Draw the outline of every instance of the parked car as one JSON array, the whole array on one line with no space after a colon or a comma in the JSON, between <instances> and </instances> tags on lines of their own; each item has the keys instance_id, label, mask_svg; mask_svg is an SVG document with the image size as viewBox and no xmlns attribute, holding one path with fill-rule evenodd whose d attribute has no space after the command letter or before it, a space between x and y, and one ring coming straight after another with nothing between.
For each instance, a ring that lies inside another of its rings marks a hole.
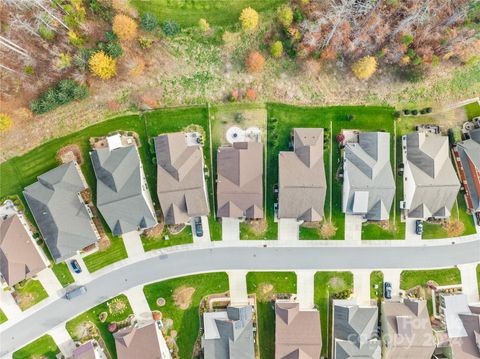
<instances>
[{"instance_id":1,"label":"parked car","mask_svg":"<svg viewBox=\"0 0 480 359\"><path fill-rule=\"evenodd\" d=\"M416 220L415 224L416 224L415 230L417 235L422 235L423 231L423 224L421 220Z\"/></svg>"},{"instance_id":2,"label":"parked car","mask_svg":"<svg viewBox=\"0 0 480 359\"><path fill-rule=\"evenodd\" d=\"M86 293L87 292L87 288L84 286L79 286L67 291L65 295L65 298L69 300L82 295Z\"/></svg>"},{"instance_id":3,"label":"parked car","mask_svg":"<svg viewBox=\"0 0 480 359\"><path fill-rule=\"evenodd\" d=\"M384 298L389 300L392 299L392 286L390 282L384 282Z\"/></svg>"},{"instance_id":4,"label":"parked car","mask_svg":"<svg viewBox=\"0 0 480 359\"><path fill-rule=\"evenodd\" d=\"M71 260L70 263L70 265L73 271L78 274L82 272L82 270L77 260Z\"/></svg>"},{"instance_id":5,"label":"parked car","mask_svg":"<svg viewBox=\"0 0 480 359\"><path fill-rule=\"evenodd\" d=\"M201 217L195 217L194 219L195 233L197 237L203 237L203 229L202 224Z\"/></svg>"}]
</instances>

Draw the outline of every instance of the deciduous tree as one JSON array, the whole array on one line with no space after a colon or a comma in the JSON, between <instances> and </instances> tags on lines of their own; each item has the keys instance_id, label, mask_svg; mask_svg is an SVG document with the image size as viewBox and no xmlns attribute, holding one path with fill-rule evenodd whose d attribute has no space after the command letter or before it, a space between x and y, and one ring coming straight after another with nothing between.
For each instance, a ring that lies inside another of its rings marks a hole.
<instances>
[{"instance_id":1,"label":"deciduous tree","mask_svg":"<svg viewBox=\"0 0 480 359\"><path fill-rule=\"evenodd\" d=\"M104 80L109 79L116 75L116 60L110 56L106 55L103 51L99 51L92 56L89 60L89 65L90 69L95 75Z\"/></svg>"},{"instance_id":2,"label":"deciduous tree","mask_svg":"<svg viewBox=\"0 0 480 359\"><path fill-rule=\"evenodd\" d=\"M249 54L246 60L246 67L248 72L253 73L261 72L262 71L264 67L265 61L264 57L257 51L254 51Z\"/></svg>"},{"instance_id":3,"label":"deciduous tree","mask_svg":"<svg viewBox=\"0 0 480 359\"><path fill-rule=\"evenodd\" d=\"M375 58L371 56L366 56L355 62L352 66L352 71L357 78L362 80L366 80L370 78L375 72L377 67L377 62Z\"/></svg>"},{"instance_id":4,"label":"deciduous tree","mask_svg":"<svg viewBox=\"0 0 480 359\"><path fill-rule=\"evenodd\" d=\"M280 58L283 54L283 45L281 41L275 41L271 47L271 53L272 57L276 58Z\"/></svg>"},{"instance_id":5,"label":"deciduous tree","mask_svg":"<svg viewBox=\"0 0 480 359\"><path fill-rule=\"evenodd\" d=\"M246 31L252 31L256 29L258 25L259 20L259 16L257 12L253 8L249 7L244 9L243 9L240 15L240 21L242 25L243 30Z\"/></svg>"},{"instance_id":6,"label":"deciduous tree","mask_svg":"<svg viewBox=\"0 0 480 359\"><path fill-rule=\"evenodd\" d=\"M137 35L137 23L131 18L123 14L119 14L114 17L112 27L113 32L117 35L120 40L125 41L129 41L134 39Z\"/></svg>"},{"instance_id":7,"label":"deciduous tree","mask_svg":"<svg viewBox=\"0 0 480 359\"><path fill-rule=\"evenodd\" d=\"M285 4L278 8L277 13L277 18L281 25L287 28L292 24L293 18L293 12L291 7Z\"/></svg>"}]
</instances>

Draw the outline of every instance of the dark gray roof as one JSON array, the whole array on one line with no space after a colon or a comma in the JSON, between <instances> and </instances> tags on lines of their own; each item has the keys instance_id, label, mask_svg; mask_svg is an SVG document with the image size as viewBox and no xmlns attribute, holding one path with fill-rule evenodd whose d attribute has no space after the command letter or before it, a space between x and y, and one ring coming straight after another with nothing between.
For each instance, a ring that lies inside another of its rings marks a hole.
<instances>
[{"instance_id":1,"label":"dark gray roof","mask_svg":"<svg viewBox=\"0 0 480 359\"><path fill-rule=\"evenodd\" d=\"M143 184L142 177L144 176L136 146L131 145L111 150L107 148L98 149L90 153L97 180L97 206L108 225L114 235L121 235L129 232L153 227L157 223L146 182Z\"/></svg>"},{"instance_id":2,"label":"dark gray roof","mask_svg":"<svg viewBox=\"0 0 480 359\"><path fill-rule=\"evenodd\" d=\"M457 144L457 149L465 175L474 211L480 211L480 192L475 185L474 177L478 176L475 172L475 167L477 172L480 171L480 129L475 129L469 133L471 138Z\"/></svg>"},{"instance_id":3,"label":"dark gray roof","mask_svg":"<svg viewBox=\"0 0 480 359\"><path fill-rule=\"evenodd\" d=\"M38 177L38 181L25 188L23 193L41 233L54 260L60 262L71 257L84 248L96 242L98 239L85 204L80 197L79 193L87 188L80 175L76 163L72 161L55 168Z\"/></svg>"},{"instance_id":4,"label":"dark gray roof","mask_svg":"<svg viewBox=\"0 0 480 359\"><path fill-rule=\"evenodd\" d=\"M379 132L366 132L359 134L359 139L358 143L347 143L345 147L344 166L343 207L344 212L350 214L360 214L369 220L388 220L395 193L395 184L390 161L390 134Z\"/></svg>"},{"instance_id":5,"label":"dark gray roof","mask_svg":"<svg viewBox=\"0 0 480 359\"><path fill-rule=\"evenodd\" d=\"M229 306L226 312L210 312L204 313L204 333L203 342L205 359L255 359L253 334L252 313L252 306L235 307Z\"/></svg>"},{"instance_id":6,"label":"dark gray roof","mask_svg":"<svg viewBox=\"0 0 480 359\"><path fill-rule=\"evenodd\" d=\"M460 187L460 184L449 156L449 146L447 137L435 134L419 132L406 135L406 150L407 160L405 166L405 175L407 179L404 186L407 212L407 216L411 218L449 217Z\"/></svg>"},{"instance_id":7,"label":"dark gray roof","mask_svg":"<svg viewBox=\"0 0 480 359\"><path fill-rule=\"evenodd\" d=\"M380 359L381 349L380 341L377 338L377 333L378 311L377 307L360 307L354 303L340 301L334 305L334 327L335 349L335 359L345 359L355 357L376 359Z\"/></svg>"}]
</instances>

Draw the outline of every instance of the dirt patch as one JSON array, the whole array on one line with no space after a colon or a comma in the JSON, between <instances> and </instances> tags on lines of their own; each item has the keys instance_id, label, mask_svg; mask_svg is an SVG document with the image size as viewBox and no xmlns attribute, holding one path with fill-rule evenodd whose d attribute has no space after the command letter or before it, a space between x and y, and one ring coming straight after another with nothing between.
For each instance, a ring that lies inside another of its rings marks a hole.
<instances>
[{"instance_id":1,"label":"dirt patch","mask_svg":"<svg viewBox=\"0 0 480 359\"><path fill-rule=\"evenodd\" d=\"M173 235L179 234L181 232L186 228L186 224L178 224L176 225L171 225L167 227L169 233Z\"/></svg>"},{"instance_id":2,"label":"dirt patch","mask_svg":"<svg viewBox=\"0 0 480 359\"><path fill-rule=\"evenodd\" d=\"M175 289L172 295L172 297L174 301L175 306L176 306L182 310L186 310L190 306L192 299L192 297L196 289L192 287L188 287L182 286L176 289Z\"/></svg>"},{"instance_id":3,"label":"dirt patch","mask_svg":"<svg viewBox=\"0 0 480 359\"><path fill-rule=\"evenodd\" d=\"M265 219L261 219L259 220L253 220L247 221L245 222L253 233L258 235L263 233L266 231L267 225L266 221Z\"/></svg>"},{"instance_id":4,"label":"dirt patch","mask_svg":"<svg viewBox=\"0 0 480 359\"><path fill-rule=\"evenodd\" d=\"M274 294L274 286L270 283L262 283L257 287L259 288L259 292L258 299L262 301L268 300L273 298Z\"/></svg>"},{"instance_id":5,"label":"dirt patch","mask_svg":"<svg viewBox=\"0 0 480 359\"><path fill-rule=\"evenodd\" d=\"M331 288L337 290L341 289L345 287L345 281L341 278L337 277L333 277L329 280L329 284Z\"/></svg>"},{"instance_id":6,"label":"dirt patch","mask_svg":"<svg viewBox=\"0 0 480 359\"><path fill-rule=\"evenodd\" d=\"M442 224L442 228L445 229L450 237L456 237L460 236L464 233L465 227L464 223L458 220L451 220L447 221Z\"/></svg>"},{"instance_id":7,"label":"dirt patch","mask_svg":"<svg viewBox=\"0 0 480 359\"><path fill-rule=\"evenodd\" d=\"M37 297L37 295L33 293L21 293L15 292L14 291L13 296L16 302L20 308L28 308L32 306L32 305L35 301Z\"/></svg>"},{"instance_id":8,"label":"dirt patch","mask_svg":"<svg viewBox=\"0 0 480 359\"><path fill-rule=\"evenodd\" d=\"M108 302L108 306L110 314L115 315L123 313L126 310L127 306L127 305L122 299L118 298L114 298L109 304Z\"/></svg>"},{"instance_id":9,"label":"dirt patch","mask_svg":"<svg viewBox=\"0 0 480 359\"><path fill-rule=\"evenodd\" d=\"M151 228L144 231L144 236L150 238L152 238L161 237L164 230L164 221L160 222L155 226Z\"/></svg>"},{"instance_id":10,"label":"dirt patch","mask_svg":"<svg viewBox=\"0 0 480 359\"><path fill-rule=\"evenodd\" d=\"M91 322L90 321L86 321L81 323L76 327L74 331L74 335L75 337L80 339L88 337L94 337L98 336L98 330L96 326Z\"/></svg>"},{"instance_id":11,"label":"dirt patch","mask_svg":"<svg viewBox=\"0 0 480 359\"><path fill-rule=\"evenodd\" d=\"M56 157L59 162L63 163L67 163L72 161L72 160L76 161L79 165L83 165L83 157L79 148L78 145L73 144L64 147L60 149L57 153Z\"/></svg>"}]
</instances>

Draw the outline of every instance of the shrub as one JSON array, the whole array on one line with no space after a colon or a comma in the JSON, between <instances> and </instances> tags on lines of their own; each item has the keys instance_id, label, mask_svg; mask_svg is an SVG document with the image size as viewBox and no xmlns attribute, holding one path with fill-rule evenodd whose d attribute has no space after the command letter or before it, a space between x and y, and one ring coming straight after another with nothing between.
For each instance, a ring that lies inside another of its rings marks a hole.
<instances>
[{"instance_id":1,"label":"shrub","mask_svg":"<svg viewBox=\"0 0 480 359\"><path fill-rule=\"evenodd\" d=\"M112 27L113 32L117 35L120 40L125 41L133 40L137 35L137 25L135 21L131 18L123 14L119 14L114 17Z\"/></svg>"},{"instance_id":2,"label":"shrub","mask_svg":"<svg viewBox=\"0 0 480 359\"><path fill-rule=\"evenodd\" d=\"M111 334L112 333L116 331L118 327L117 323L113 322L108 324L108 330Z\"/></svg>"},{"instance_id":3,"label":"shrub","mask_svg":"<svg viewBox=\"0 0 480 359\"><path fill-rule=\"evenodd\" d=\"M54 40L55 36L55 32L43 24L41 24L38 29L38 32L41 38L46 41L50 42Z\"/></svg>"},{"instance_id":4,"label":"shrub","mask_svg":"<svg viewBox=\"0 0 480 359\"><path fill-rule=\"evenodd\" d=\"M74 65L78 68L83 71L86 71L88 67L88 62L90 58L93 54L94 50L87 48L80 48L74 56L73 61Z\"/></svg>"},{"instance_id":5,"label":"shrub","mask_svg":"<svg viewBox=\"0 0 480 359\"><path fill-rule=\"evenodd\" d=\"M414 39L413 35L409 34L408 34L401 36L401 41L405 46L409 46L413 41Z\"/></svg>"},{"instance_id":6,"label":"shrub","mask_svg":"<svg viewBox=\"0 0 480 359\"><path fill-rule=\"evenodd\" d=\"M144 13L141 17L140 24L143 30L147 31L151 31L155 30L158 26L158 20L156 16L152 14L147 12L148 13Z\"/></svg>"},{"instance_id":7,"label":"shrub","mask_svg":"<svg viewBox=\"0 0 480 359\"><path fill-rule=\"evenodd\" d=\"M371 56L365 56L352 65L352 71L357 78L361 80L366 80L370 78L375 72L377 67L377 62L375 58Z\"/></svg>"},{"instance_id":8,"label":"shrub","mask_svg":"<svg viewBox=\"0 0 480 359\"><path fill-rule=\"evenodd\" d=\"M83 38L78 35L75 31L71 30L68 33L69 42L73 45L76 46L82 46L84 43L85 42Z\"/></svg>"},{"instance_id":9,"label":"shrub","mask_svg":"<svg viewBox=\"0 0 480 359\"><path fill-rule=\"evenodd\" d=\"M283 54L283 45L281 41L276 41L271 47L271 53L272 57L276 58L280 58Z\"/></svg>"},{"instance_id":10,"label":"shrub","mask_svg":"<svg viewBox=\"0 0 480 359\"><path fill-rule=\"evenodd\" d=\"M411 114L415 116L418 115L418 110L415 109L411 111Z\"/></svg>"},{"instance_id":11,"label":"shrub","mask_svg":"<svg viewBox=\"0 0 480 359\"><path fill-rule=\"evenodd\" d=\"M404 115L410 115L410 110L408 109L404 109L403 111Z\"/></svg>"},{"instance_id":12,"label":"shrub","mask_svg":"<svg viewBox=\"0 0 480 359\"><path fill-rule=\"evenodd\" d=\"M38 98L30 103L31 111L37 114L41 114L52 110L60 106L75 100L81 100L88 96L88 90L86 86L82 85L71 79L67 79L61 81L53 87L50 88Z\"/></svg>"},{"instance_id":13,"label":"shrub","mask_svg":"<svg viewBox=\"0 0 480 359\"><path fill-rule=\"evenodd\" d=\"M173 36L179 33L181 30L180 26L176 21L172 20L166 20L162 25L162 31L168 36Z\"/></svg>"},{"instance_id":14,"label":"shrub","mask_svg":"<svg viewBox=\"0 0 480 359\"><path fill-rule=\"evenodd\" d=\"M29 65L27 66L25 66L23 72L27 75L33 75L35 71L34 70L33 66Z\"/></svg>"},{"instance_id":15,"label":"shrub","mask_svg":"<svg viewBox=\"0 0 480 359\"><path fill-rule=\"evenodd\" d=\"M99 51L89 58L89 65L90 69L95 75L104 80L112 78L116 73L116 60L102 51Z\"/></svg>"},{"instance_id":16,"label":"shrub","mask_svg":"<svg viewBox=\"0 0 480 359\"><path fill-rule=\"evenodd\" d=\"M354 115L348 114L346 115L345 116L345 120L348 121L353 121L354 119Z\"/></svg>"},{"instance_id":17,"label":"shrub","mask_svg":"<svg viewBox=\"0 0 480 359\"><path fill-rule=\"evenodd\" d=\"M426 110L426 113L431 113L432 111L432 107L428 107L424 110Z\"/></svg>"},{"instance_id":18,"label":"shrub","mask_svg":"<svg viewBox=\"0 0 480 359\"><path fill-rule=\"evenodd\" d=\"M114 59L120 57L123 53L123 49L120 44L116 41L111 41L107 42L100 42L98 45L98 49Z\"/></svg>"},{"instance_id":19,"label":"shrub","mask_svg":"<svg viewBox=\"0 0 480 359\"><path fill-rule=\"evenodd\" d=\"M60 53L59 57L58 57L56 65L59 69L63 69L67 68L71 66L72 58L70 54L66 53Z\"/></svg>"},{"instance_id":20,"label":"shrub","mask_svg":"<svg viewBox=\"0 0 480 359\"><path fill-rule=\"evenodd\" d=\"M264 58L259 52L255 51L256 52L251 52L248 56L246 60L246 67L248 72L254 73L262 71L264 66L265 60Z\"/></svg>"},{"instance_id":21,"label":"shrub","mask_svg":"<svg viewBox=\"0 0 480 359\"><path fill-rule=\"evenodd\" d=\"M253 9L250 7L243 9L240 15L239 19L241 23L242 27L243 30L248 32L253 30L257 28L259 20L259 16L257 12Z\"/></svg>"},{"instance_id":22,"label":"shrub","mask_svg":"<svg viewBox=\"0 0 480 359\"><path fill-rule=\"evenodd\" d=\"M200 30L204 33L208 32L210 30L210 26L206 19L202 18L201 18L198 23L198 26Z\"/></svg>"},{"instance_id":23,"label":"shrub","mask_svg":"<svg viewBox=\"0 0 480 359\"><path fill-rule=\"evenodd\" d=\"M85 21L86 11L84 7L83 8L82 0L70 0L67 4L63 6L64 9L67 14L63 18L66 24L71 27L76 27L80 24Z\"/></svg>"},{"instance_id":24,"label":"shrub","mask_svg":"<svg viewBox=\"0 0 480 359\"><path fill-rule=\"evenodd\" d=\"M297 23L299 23L303 21L304 17L302 12L299 7L295 8L293 15L293 20Z\"/></svg>"},{"instance_id":25,"label":"shrub","mask_svg":"<svg viewBox=\"0 0 480 359\"><path fill-rule=\"evenodd\" d=\"M11 117L6 114L0 113L0 132L3 132L8 131L11 127L13 123Z\"/></svg>"},{"instance_id":26,"label":"shrub","mask_svg":"<svg viewBox=\"0 0 480 359\"><path fill-rule=\"evenodd\" d=\"M251 88L249 88L246 90L245 97L250 101L255 101L256 99L256 93L255 89Z\"/></svg>"},{"instance_id":27,"label":"shrub","mask_svg":"<svg viewBox=\"0 0 480 359\"><path fill-rule=\"evenodd\" d=\"M393 115L395 119L396 119L400 118L401 114L401 111L395 111Z\"/></svg>"},{"instance_id":28,"label":"shrub","mask_svg":"<svg viewBox=\"0 0 480 359\"><path fill-rule=\"evenodd\" d=\"M139 46L143 49L147 49L151 47L153 43L153 39L149 38L150 37L140 36L138 40Z\"/></svg>"},{"instance_id":29,"label":"shrub","mask_svg":"<svg viewBox=\"0 0 480 359\"><path fill-rule=\"evenodd\" d=\"M280 7L277 11L277 18L281 25L287 28L292 24L293 20L293 12L290 6L289 6L285 4Z\"/></svg>"},{"instance_id":30,"label":"shrub","mask_svg":"<svg viewBox=\"0 0 480 359\"><path fill-rule=\"evenodd\" d=\"M95 14L101 17L103 20L107 22L111 22L112 19L114 14L114 11L110 1L100 0L88 0L87 3L89 3L90 10Z\"/></svg>"}]
</instances>

